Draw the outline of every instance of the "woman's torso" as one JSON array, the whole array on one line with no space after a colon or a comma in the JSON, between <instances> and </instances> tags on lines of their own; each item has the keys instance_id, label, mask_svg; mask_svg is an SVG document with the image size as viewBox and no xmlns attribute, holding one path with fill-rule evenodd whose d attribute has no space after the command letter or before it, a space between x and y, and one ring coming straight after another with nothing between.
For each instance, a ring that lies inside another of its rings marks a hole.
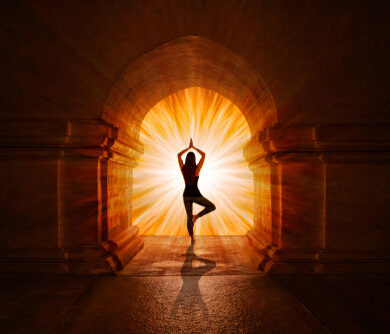
<instances>
[{"instance_id":1,"label":"woman's torso","mask_svg":"<svg viewBox=\"0 0 390 334\"><path fill-rule=\"evenodd\" d=\"M198 197L202 196L198 188L197 182L198 183L199 176L195 176L195 180L193 184L190 185L186 184L185 187L183 194L184 197Z\"/></svg>"}]
</instances>

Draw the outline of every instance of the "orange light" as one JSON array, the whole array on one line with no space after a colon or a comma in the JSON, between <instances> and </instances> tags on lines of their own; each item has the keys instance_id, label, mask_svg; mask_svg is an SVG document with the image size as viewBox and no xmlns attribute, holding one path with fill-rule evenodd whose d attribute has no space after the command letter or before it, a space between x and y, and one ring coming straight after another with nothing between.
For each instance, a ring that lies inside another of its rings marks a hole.
<instances>
[{"instance_id":1,"label":"orange light","mask_svg":"<svg viewBox=\"0 0 390 334\"><path fill-rule=\"evenodd\" d=\"M198 87L194 87L179 91L165 98L153 107L143 121L140 133L140 140L145 146L145 151L134 171L133 198L133 223L138 226L142 235L188 235L186 227L186 216L182 196L185 185L177 160L177 153L189 145L190 138L192 138L195 146L206 152L206 159L200 175L198 185L202 194L216 205L216 210L198 220L194 229L195 235L242 235L253 226L254 204L253 176L243 156L243 146L250 140L250 130L242 113L230 100L212 91ZM194 214L203 208L194 204ZM194 150L198 162L200 157Z\"/></svg>"}]
</instances>

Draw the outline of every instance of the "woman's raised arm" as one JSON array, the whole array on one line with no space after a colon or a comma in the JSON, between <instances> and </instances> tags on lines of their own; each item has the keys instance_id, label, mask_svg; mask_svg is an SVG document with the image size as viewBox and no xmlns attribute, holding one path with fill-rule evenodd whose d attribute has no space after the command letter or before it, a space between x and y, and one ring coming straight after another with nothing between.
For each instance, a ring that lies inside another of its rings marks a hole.
<instances>
[{"instance_id":1,"label":"woman's raised arm","mask_svg":"<svg viewBox=\"0 0 390 334\"><path fill-rule=\"evenodd\" d=\"M188 147L186 148L180 152L178 154L178 161L180 168L181 170L183 166L183 162L181 158L184 153L190 149L190 147Z\"/></svg>"},{"instance_id":2,"label":"woman's raised arm","mask_svg":"<svg viewBox=\"0 0 390 334\"><path fill-rule=\"evenodd\" d=\"M197 163L197 167L195 173L196 176L199 176L201 169L204 163L206 154L201 150L193 146L192 146L194 149L195 150L200 154L201 154L201 158L198 164Z\"/></svg>"}]
</instances>

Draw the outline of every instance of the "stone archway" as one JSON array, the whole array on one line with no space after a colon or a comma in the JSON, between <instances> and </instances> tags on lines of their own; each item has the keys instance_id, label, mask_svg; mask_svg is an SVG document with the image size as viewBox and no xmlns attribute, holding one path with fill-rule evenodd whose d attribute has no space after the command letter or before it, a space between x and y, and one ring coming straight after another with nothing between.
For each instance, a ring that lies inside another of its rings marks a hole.
<instances>
[{"instance_id":1,"label":"stone archway","mask_svg":"<svg viewBox=\"0 0 390 334\"><path fill-rule=\"evenodd\" d=\"M142 241L137 235L137 227L132 226L131 207L132 170L143 149L138 137L138 132L144 116L156 102L178 90L194 86L200 86L214 91L234 102L244 114L250 128L252 139L244 149L244 154L254 174L255 194L255 209L254 228L247 233L248 238L264 257L259 267L264 270L271 268L275 271L321 271L338 263L350 261L349 251L327 250L328 238L328 227L326 223L328 166L333 163L338 144L332 139L337 128L303 124L288 125L279 123L275 103L267 87L255 69L242 58L224 47L208 39L197 36L187 36L165 43L142 56L123 71L109 92L99 120L93 121L69 121L64 144L58 162L58 242L65 258L63 271L108 272L121 269L142 246Z\"/></svg>"},{"instance_id":2,"label":"stone archway","mask_svg":"<svg viewBox=\"0 0 390 334\"><path fill-rule=\"evenodd\" d=\"M270 92L256 70L242 58L224 47L208 39L198 36L186 36L164 44L144 55L125 69L112 88L109 94L102 112L104 123L109 124L113 137L106 143L107 157L99 157L98 180L100 193L99 217L101 240L108 254L106 258L114 270L120 269L138 250L141 244L136 236L137 230L131 223L131 203L131 191L122 187L125 184L132 184L131 173L138 155L142 153L142 145L139 141L138 136L141 123L146 114L156 102L176 91L194 86L204 87L226 97L235 103L244 114L253 136L266 127L274 125L277 120L276 107ZM268 181L268 188L257 187L255 202L266 203L270 211L271 189L269 179L265 179L263 174L270 176L269 165L255 168L266 172L255 173L255 184ZM269 212L262 217L269 217L265 229L271 229L271 216ZM265 224L264 218L261 224Z\"/></svg>"},{"instance_id":3,"label":"stone archway","mask_svg":"<svg viewBox=\"0 0 390 334\"><path fill-rule=\"evenodd\" d=\"M242 58L224 47L208 39L197 36L187 36L163 44L142 56L123 71L109 92L99 121L69 121L63 150L58 161L58 228L59 244L66 260L63 264L66 271L101 272L120 270L136 253L142 246L137 227L132 225L131 206L132 171L143 148L138 137L139 128L145 115L156 102L178 90L194 86L204 87L226 97L237 105L244 115L250 128L252 139L244 149L244 154L254 174L255 196L255 209L254 228L247 233L248 238L264 257L259 267L265 271L271 267L277 271L295 270L314 271L322 270L324 262L335 255L323 253L326 246L326 182L327 172L324 152L328 149L321 140L328 133L309 124L291 126L279 125L275 103L267 87L255 69Z\"/></svg>"},{"instance_id":4,"label":"stone archway","mask_svg":"<svg viewBox=\"0 0 390 334\"><path fill-rule=\"evenodd\" d=\"M206 38L198 36L187 36L165 43L142 56L123 71L121 75L110 91L103 110L102 119L119 128L121 132L129 134L134 138L138 138L138 129L145 115L157 102L179 90L195 86L206 88L228 98L242 111L248 122L252 135L266 127L274 125L277 121L276 107L271 94L256 70L241 57L224 47Z\"/></svg>"}]
</instances>

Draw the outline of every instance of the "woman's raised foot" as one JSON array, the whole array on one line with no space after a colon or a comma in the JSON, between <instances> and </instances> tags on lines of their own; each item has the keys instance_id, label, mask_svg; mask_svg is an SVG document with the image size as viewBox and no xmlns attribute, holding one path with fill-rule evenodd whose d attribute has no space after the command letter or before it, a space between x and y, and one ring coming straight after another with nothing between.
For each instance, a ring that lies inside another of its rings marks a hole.
<instances>
[{"instance_id":1,"label":"woman's raised foot","mask_svg":"<svg viewBox=\"0 0 390 334\"><path fill-rule=\"evenodd\" d=\"M198 215L193 215L192 218L192 220L193 226L198 218Z\"/></svg>"}]
</instances>

